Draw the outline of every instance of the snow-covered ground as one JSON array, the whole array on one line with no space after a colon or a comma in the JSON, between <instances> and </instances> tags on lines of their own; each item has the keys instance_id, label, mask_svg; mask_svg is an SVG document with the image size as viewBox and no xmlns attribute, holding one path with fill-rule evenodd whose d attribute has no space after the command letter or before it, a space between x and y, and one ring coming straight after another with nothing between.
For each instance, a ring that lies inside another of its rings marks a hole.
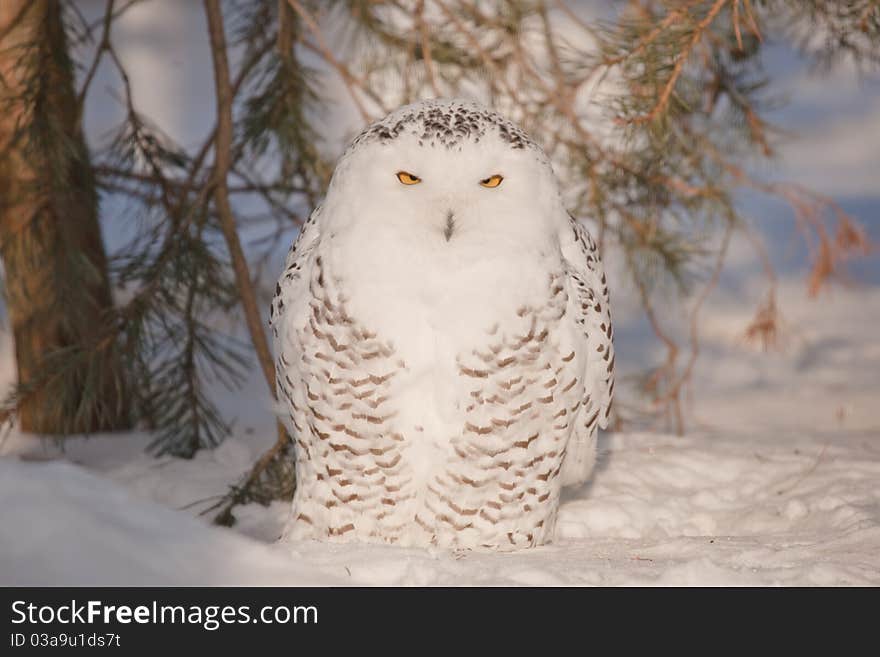
<instances>
[{"instance_id":1,"label":"snow-covered ground","mask_svg":"<svg viewBox=\"0 0 880 657\"><path fill-rule=\"evenodd\" d=\"M880 288L838 289L814 302L805 300L803 289L793 284L781 290L787 328L782 352L761 353L741 343L748 309L722 289L706 311L703 352L693 389L692 431L683 438L660 432L603 434L599 467L591 482L564 495L555 544L512 554L454 553L359 545L285 544L276 542L287 513L286 504L241 507L235 530L214 528L198 513L240 475L273 438L261 399L240 402L239 431L218 449L199 453L193 461L145 456L146 435L109 435L66 441L63 452L52 443L12 433L0 447L0 584L150 584L507 585L880 585L880 373ZM637 367L637 349L619 345L624 370Z\"/></svg>"}]
</instances>

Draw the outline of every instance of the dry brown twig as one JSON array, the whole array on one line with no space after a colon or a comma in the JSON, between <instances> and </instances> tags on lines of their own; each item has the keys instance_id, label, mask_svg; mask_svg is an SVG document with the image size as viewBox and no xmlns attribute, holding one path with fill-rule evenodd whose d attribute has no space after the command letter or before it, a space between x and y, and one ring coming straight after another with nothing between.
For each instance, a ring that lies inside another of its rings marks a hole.
<instances>
[{"instance_id":1,"label":"dry brown twig","mask_svg":"<svg viewBox=\"0 0 880 657\"><path fill-rule=\"evenodd\" d=\"M205 9L210 35L218 113L215 153L213 198L232 262L240 299L249 333L265 378L274 399L275 393L275 374L272 356L262 324L261 315L258 309L246 258L238 236L235 219L229 200L228 176L231 165L232 132L233 128L232 113L232 88L225 39L222 11L218 0L205 0Z\"/></svg>"},{"instance_id":2,"label":"dry brown twig","mask_svg":"<svg viewBox=\"0 0 880 657\"><path fill-rule=\"evenodd\" d=\"M431 86L435 96L439 97L442 96L438 83L433 60L431 54L431 47L430 38L428 34L428 28L424 16L425 5L424 0L418 0L414 14L414 19L416 22L419 35L421 48L425 63L425 67L428 74Z\"/></svg>"},{"instance_id":3,"label":"dry brown twig","mask_svg":"<svg viewBox=\"0 0 880 657\"><path fill-rule=\"evenodd\" d=\"M247 262L238 235L234 216L229 200L228 175L231 168L232 128L232 93L222 11L218 0L204 0L205 11L209 29L214 70L218 112L215 152L214 177L214 202L232 261L240 300L251 339L272 398L276 399L275 367L257 304ZM282 425L277 423L278 436L274 446L255 463L245 481L245 487L260 477L267 464L280 452L286 448L288 437ZM223 524L232 524L231 510L241 501L234 495L225 505L214 521Z\"/></svg>"}]
</instances>

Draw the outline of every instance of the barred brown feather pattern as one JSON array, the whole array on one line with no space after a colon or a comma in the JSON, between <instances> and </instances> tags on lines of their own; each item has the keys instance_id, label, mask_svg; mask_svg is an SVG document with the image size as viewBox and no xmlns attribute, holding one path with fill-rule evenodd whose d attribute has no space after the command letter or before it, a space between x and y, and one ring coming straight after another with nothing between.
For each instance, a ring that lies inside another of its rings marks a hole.
<instances>
[{"instance_id":1,"label":"barred brown feather pattern","mask_svg":"<svg viewBox=\"0 0 880 657\"><path fill-rule=\"evenodd\" d=\"M348 314L344 297L320 256L315 257L308 284L309 318L296 330L294 356L283 349L278 358L278 384L290 411L290 424L295 437L298 486L288 530L290 537L388 542L410 545L504 549L538 545L552 539L561 484L560 475L574 416L594 405L585 390L578 358L559 329L569 301L562 270L548 277L546 302L537 307L521 307L502 330L496 325L485 330L485 344L457 358L460 396L455 405L461 426L448 436L425 436L422 426L403 426L398 418L395 395L399 385L409 385L407 365L391 345ZM427 440L440 444L440 458L431 464L427 477L418 477L412 452Z\"/></svg>"},{"instance_id":2,"label":"barred brown feather pattern","mask_svg":"<svg viewBox=\"0 0 880 657\"><path fill-rule=\"evenodd\" d=\"M308 282L309 314L306 325L297 329L298 362L290 363L282 350L278 364L279 388L289 404L291 425L294 433L298 487L295 496L291 532L298 537L340 537L356 529L366 537L386 537L393 542L407 524L402 517L388 513L389 507L405 503L415 496L412 475L404 458L406 440L395 425L389 389L406 364L395 355L394 349L347 315L343 296L331 286L321 258L317 256Z\"/></svg>"},{"instance_id":3,"label":"barred brown feather pattern","mask_svg":"<svg viewBox=\"0 0 880 657\"><path fill-rule=\"evenodd\" d=\"M563 469L563 485L581 484L593 470L595 460L597 427L607 427L613 398L615 361L609 287L597 244L587 230L570 216L571 232L567 242L562 245L568 268L568 285L571 290L570 313L583 337L581 345L585 355L585 385L591 396L593 404L582 409L569 444L568 457Z\"/></svg>"},{"instance_id":4,"label":"barred brown feather pattern","mask_svg":"<svg viewBox=\"0 0 880 657\"><path fill-rule=\"evenodd\" d=\"M523 307L518 311L514 330L487 332L488 344L460 359L461 388L467 395L462 432L452 439L450 457L428 485L425 509L419 511L417 520L442 546L455 547L459 545L506 549L539 545L552 539L561 484L559 475L571 429L571 418L585 402L582 378L576 370L574 352L562 349L557 328L566 311L567 297L560 272L549 277L547 303L540 307Z\"/></svg>"}]
</instances>

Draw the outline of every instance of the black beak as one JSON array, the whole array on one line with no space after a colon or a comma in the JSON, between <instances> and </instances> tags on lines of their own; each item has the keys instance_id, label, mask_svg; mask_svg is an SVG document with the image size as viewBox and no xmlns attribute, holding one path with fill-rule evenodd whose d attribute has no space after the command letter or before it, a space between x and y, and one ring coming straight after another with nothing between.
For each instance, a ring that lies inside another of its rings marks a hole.
<instances>
[{"instance_id":1,"label":"black beak","mask_svg":"<svg viewBox=\"0 0 880 657\"><path fill-rule=\"evenodd\" d=\"M444 236L447 242L449 242L455 230L454 213L448 210L446 223L444 231Z\"/></svg>"}]
</instances>

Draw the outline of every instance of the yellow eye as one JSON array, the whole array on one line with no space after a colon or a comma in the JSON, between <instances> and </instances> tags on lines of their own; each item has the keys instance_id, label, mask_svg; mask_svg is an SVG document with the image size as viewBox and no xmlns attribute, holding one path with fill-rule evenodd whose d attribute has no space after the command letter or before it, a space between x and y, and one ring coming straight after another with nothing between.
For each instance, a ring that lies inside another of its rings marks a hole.
<instances>
[{"instance_id":1,"label":"yellow eye","mask_svg":"<svg viewBox=\"0 0 880 657\"><path fill-rule=\"evenodd\" d=\"M417 184L421 182L421 178L410 173L403 171L399 171L396 175L398 179L402 184L407 185L413 185Z\"/></svg>"},{"instance_id":2,"label":"yellow eye","mask_svg":"<svg viewBox=\"0 0 880 657\"><path fill-rule=\"evenodd\" d=\"M499 186L503 180L503 176L496 174L485 179L480 181L480 185L489 188L494 188Z\"/></svg>"}]
</instances>

